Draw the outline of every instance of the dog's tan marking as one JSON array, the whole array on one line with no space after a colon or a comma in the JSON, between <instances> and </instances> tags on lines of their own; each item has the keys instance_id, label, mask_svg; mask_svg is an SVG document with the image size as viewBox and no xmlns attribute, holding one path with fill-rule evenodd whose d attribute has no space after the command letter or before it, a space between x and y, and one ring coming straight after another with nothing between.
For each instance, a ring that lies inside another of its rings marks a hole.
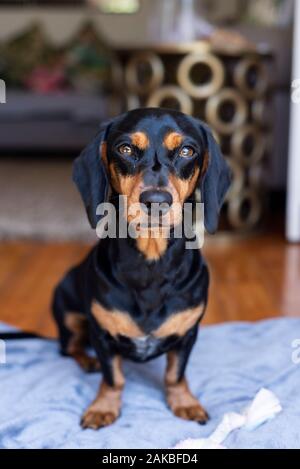
<instances>
[{"instance_id":1,"label":"dog's tan marking","mask_svg":"<svg viewBox=\"0 0 300 469\"><path fill-rule=\"evenodd\" d=\"M171 386L177 383L178 379L178 356L176 352L172 351L171 351L167 353L167 366L165 376L165 383L166 387Z\"/></svg>"},{"instance_id":2,"label":"dog's tan marking","mask_svg":"<svg viewBox=\"0 0 300 469\"><path fill-rule=\"evenodd\" d=\"M142 175L138 174L133 176L125 176L118 172L112 162L109 166L110 177L112 186L120 195L125 195L128 199L128 205L139 202L139 197L143 186L142 181Z\"/></svg>"},{"instance_id":3,"label":"dog's tan marking","mask_svg":"<svg viewBox=\"0 0 300 469\"><path fill-rule=\"evenodd\" d=\"M170 174L169 179L169 183L172 188L176 191L176 195L178 200L182 205L186 200L193 192L195 189L196 185L199 175L200 171L198 167L196 167L195 170L192 175L189 179L182 179L172 174Z\"/></svg>"},{"instance_id":4,"label":"dog's tan marking","mask_svg":"<svg viewBox=\"0 0 300 469\"><path fill-rule=\"evenodd\" d=\"M161 338L166 337L174 334L180 336L184 336L188 330L190 330L199 320L204 311L204 303L196 307L188 309L178 313L172 315L157 329L153 333L154 337Z\"/></svg>"},{"instance_id":5,"label":"dog's tan marking","mask_svg":"<svg viewBox=\"0 0 300 469\"><path fill-rule=\"evenodd\" d=\"M72 332L77 335L77 339L81 338L82 339L86 337L87 335L87 319L85 315L80 313L74 312L69 312L65 314L64 323L65 321L65 326Z\"/></svg>"},{"instance_id":6,"label":"dog's tan marking","mask_svg":"<svg viewBox=\"0 0 300 469\"><path fill-rule=\"evenodd\" d=\"M107 170L108 167L107 154L107 143L106 141L102 141L100 147L100 155Z\"/></svg>"},{"instance_id":7,"label":"dog's tan marking","mask_svg":"<svg viewBox=\"0 0 300 469\"><path fill-rule=\"evenodd\" d=\"M173 413L177 416L184 419L197 421L204 424L208 419L208 414L198 401L192 394L188 386L186 379L184 378L178 381L178 364L179 366L178 355L173 351L167 353L167 365L165 377L166 398L169 406Z\"/></svg>"},{"instance_id":8,"label":"dog's tan marking","mask_svg":"<svg viewBox=\"0 0 300 469\"><path fill-rule=\"evenodd\" d=\"M202 177L206 174L209 164L209 153L207 151L204 153L203 160L203 161L201 169L201 177Z\"/></svg>"},{"instance_id":9,"label":"dog's tan marking","mask_svg":"<svg viewBox=\"0 0 300 469\"><path fill-rule=\"evenodd\" d=\"M135 338L139 337L144 336L144 333L132 319L127 313L115 310L110 311L106 309L97 302L93 301L91 309L93 315L100 326L109 333L113 337L120 335L131 338Z\"/></svg>"},{"instance_id":10,"label":"dog's tan marking","mask_svg":"<svg viewBox=\"0 0 300 469\"><path fill-rule=\"evenodd\" d=\"M113 381L113 386L109 386L103 379L98 393L95 399L85 412L81 420L81 424L83 428L90 428L95 429L112 424L116 420L120 413L121 405L121 397L125 382L124 376L122 370L121 358L119 356L115 356L112 361Z\"/></svg>"},{"instance_id":11,"label":"dog's tan marking","mask_svg":"<svg viewBox=\"0 0 300 469\"><path fill-rule=\"evenodd\" d=\"M146 133L142 131L138 131L130 135L131 140L133 145L140 149L141 150L146 150L149 146L150 144L149 139Z\"/></svg>"},{"instance_id":12,"label":"dog's tan marking","mask_svg":"<svg viewBox=\"0 0 300 469\"><path fill-rule=\"evenodd\" d=\"M143 188L142 175L138 174L134 176L125 176L116 171L114 164L110 164L110 176L112 187L121 195L127 197L127 221L130 222L142 212L139 201L140 195ZM139 210L135 210L136 207Z\"/></svg>"},{"instance_id":13,"label":"dog's tan marking","mask_svg":"<svg viewBox=\"0 0 300 469\"><path fill-rule=\"evenodd\" d=\"M168 240L162 236L155 238L150 236L146 236L146 234L138 237L136 241L138 249L144 254L145 258L149 261L154 261L159 259L163 255L167 248Z\"/></svg>"},{"instance_id":14,"label":"dog's tan marking","mask_svg":"<svg viewBox=\"0 0 300 469\"><path fill-rule=\"evenodd\" d=\"M168 133L167 134L164 138L163 143L166 148L170 151L172 151L180 146L184 138L184 136L178 132L172 131Z\"/></svg>"},{"instance_id":15,"label":"dog's tan marking","mask_svg":"<svg viewBox=\"0 0 300 469\"><path fill-rule=\"evenodd\" d=\"M69 340L68 346L66 351L69 356L73 357L80 367L85 371L89 372L96 371L100 370L100 364L97 358L89 356L86 352L85 349L88 339L88 329L87 318L83 314L72 312L70 312L65 314L64 322L66 327L72 334Z\"/></svg>"}]
</instances>

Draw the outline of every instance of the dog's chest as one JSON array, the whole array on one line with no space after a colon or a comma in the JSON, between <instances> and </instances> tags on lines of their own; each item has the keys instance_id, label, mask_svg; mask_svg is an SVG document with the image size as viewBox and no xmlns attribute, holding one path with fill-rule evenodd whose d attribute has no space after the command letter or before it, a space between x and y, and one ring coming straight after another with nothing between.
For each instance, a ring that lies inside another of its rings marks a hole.
<instances>
[{"instance_id":1,"label":"dog's chest","mask_svg":"<svg viewBox=\"0 0 300 469\"><path fill-rule=\"evenodd\" d=\"M128 313L124 311L116 310L108 310L102 305L95 301L93 301L91 310L93 315L101 329L107 332L115 342L121 353L135 359L142 361L165 352L185 335L199 320L203 312L204 308L203 304L174 313L162 318L147 316L141 320L137 320Z\"/></svg>"},{"instance_id":2,"label":"dog's chest","mask_svg":"<svg viewBox=\"0 0 300 469\"><path fill-rule=\"evenodd\" d=\"M199 253L189 254L188 258L181 256L181 262L175 262L171 266L166 263L161 262L151 266L140 265L137 259L132 259L132 263L119 263L113 265L113 271L109 276L112 280L105 289L99 288L97 293L92 302L91 312L101 329L106 330L123 352L138 360L144 360L164 352L176 341L183 337L197 322L202 315L204 300L202 284L206 283L201 279L203 270L199 262Z\"/></svg>"},{"instance_id":3,"label":"dog's chest","mask_svg":"<svg viewBox=\"0 0 300 469\"><path fill-rule=\"evenodd\" d=\"M162 353L167 350L166 341L157 338L150 334L135 338L131 338L120 336L118 338L118 344L119 348L124 355L137 361L145 361L158 355Z\"/></svg>"}]
</instances>

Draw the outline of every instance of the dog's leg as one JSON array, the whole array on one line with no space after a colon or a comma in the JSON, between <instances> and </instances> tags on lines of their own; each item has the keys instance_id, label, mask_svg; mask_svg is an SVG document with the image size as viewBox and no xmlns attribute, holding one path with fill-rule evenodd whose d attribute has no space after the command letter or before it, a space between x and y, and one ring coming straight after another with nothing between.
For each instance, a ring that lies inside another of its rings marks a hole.
<instances>
[{"instance_id":1,"label":"dog's leg","mask_svg":"<svg viewBox=\"0 0 300 469\"><path fill-rule=\"evenodd\" d=\"M120 356L114 356L108 363L107 359L103 365L103 379L101 383L99 391L96 398L88 408L82 417L81 422L81 426L84 428L88 428L97 429L111 424L119 417L121 406L121 396L125 381L121 366L121 360Z\"/></svg>"},{"instance_id":2,"label":"dog's leg","mask_svg":"<svg viewBox=\"0 0 300 469\"><path fill-rule=\"evenodd\" d=\"M64 320L65 327L70 331L70 334L67 346L66 347L66 354L72 357L84 371L89 372L95 372L101 369L100 363L97 357L87 355L85 348L88 342L88 322L86 316L82 314L78 313L65 313Z\"/></svg>"},{"instance_id":3,"label":"dog's leg","mask_svg":"<svg viewBox=\"0 0 300 469\"><path fill-rule=\"evenodd\" d=\"M100 370L100 363L96 357L91 357L86 353L85 348L88 343L88 322L86 317L83 313L79 313L83 307L77 295L73 270L68 275L58 286L55 291L52 305L53 313L58 329L61 354L73 357L81 368L85 371L91 372ZM72 289L73 294L70 298L70 284L74 285ZM67 282L68 289L65 287Z\"/></svg>"},{"instance_id":4,"label":"dog's leg","mask_svg":"<svg viewBox=\"0 0 300 469\"><path fill-rule=\"evenodd\" d=\"M186 365L197 335L197 330L195 329L190 332L181 343L179 347L167 353L167 365L165 377L166 397L169 406L175 415L184 419L196 421L201 424L205 424L209 417L206 411L192 394L190 390L187 382L184 376Z\"/></svg>"}]
</instances>

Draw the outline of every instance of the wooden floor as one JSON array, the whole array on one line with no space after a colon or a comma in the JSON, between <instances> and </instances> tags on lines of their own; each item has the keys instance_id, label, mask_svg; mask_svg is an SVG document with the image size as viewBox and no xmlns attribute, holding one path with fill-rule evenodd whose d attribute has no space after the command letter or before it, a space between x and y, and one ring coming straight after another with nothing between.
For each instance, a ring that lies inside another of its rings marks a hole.
<instances>
[{"instance_id":1,"label":"wooden floor","mask_svg":"<svg viewBox=\"0 0 300 469\"><path fill-rule=\"evenodd\" d=\"M204 252L211 271L211 282L209 306L204 323L209 324L226 321L239 320L251 321L278 316L300 316L300 245L288 245L281 234L265 234L254 237L242 239L215 237L206 242ZM55 327L51 317L49 305L53 287L65 271L84 256L90 247L79 243L68 243L64 244L25 242L9 242L0 244L0 319L28 331L36 332L48 336L56 335Z\"/></svg>"}]
</instances>

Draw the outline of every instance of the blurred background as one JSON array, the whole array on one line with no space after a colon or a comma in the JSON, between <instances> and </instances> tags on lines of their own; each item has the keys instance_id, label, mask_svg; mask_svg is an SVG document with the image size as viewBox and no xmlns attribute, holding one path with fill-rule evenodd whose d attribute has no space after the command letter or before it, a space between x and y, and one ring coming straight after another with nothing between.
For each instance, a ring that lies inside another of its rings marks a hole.
<instances>
[{"instance_id":1,"label":"blurred background","mask_svg":"<svg viewBox=\"0 0 300 469\"><path fill-rule=\"evenodd\" d=\"M300 8L298 0L106 0L25 1L11 0L0 2L0 76L2 87L0 99L0 319L30 331L54 336L55 331L49 312L49 303L53 287L65 270L80 260L96 239L89 227L81 201L71 180L72 161L95 134L101 122L128 109L147 106L174 108L204 119L211 127L235 176L222 213L219 234L206 240L204 250L212 271L213 284L206 323L230 320L253 320L281 315L300 315L300 296L297 291L300 278L300 199L299 135L300 115L296 100L291 100L291 81L300 77Z\"/></svg>"}]
</instances>

